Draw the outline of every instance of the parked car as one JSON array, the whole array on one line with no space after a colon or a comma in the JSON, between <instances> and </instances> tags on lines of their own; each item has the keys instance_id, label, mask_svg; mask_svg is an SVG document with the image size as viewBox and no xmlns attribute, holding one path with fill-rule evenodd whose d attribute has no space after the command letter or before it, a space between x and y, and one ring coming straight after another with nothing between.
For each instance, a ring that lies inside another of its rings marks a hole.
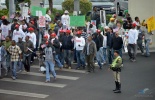
<instances>
[{"instance_id":1,"label":"parked car","mask_svg":"<svg viewBox=\"0 0 155 100\"><path fill-rule=\"evenodd\" d=\"M115 6L117 9L117 14L121 16L122 16L124 11L127 10L128 10L128 0L115 0Z\"/></svg>"},{"instance_id":2,"label":"parked car","mask_svg":"<svg viewBox=\"0 0 155 100\"><path fill-rule=\"evenodd\" d=\"M90 0L90 3L91 1L93 8L94 6L98 8L98 10L100 10L104 9L105 10L107 14L115 14L116 12L116 8L114 2L114 0Z\"/></svg>"}]
</instances>

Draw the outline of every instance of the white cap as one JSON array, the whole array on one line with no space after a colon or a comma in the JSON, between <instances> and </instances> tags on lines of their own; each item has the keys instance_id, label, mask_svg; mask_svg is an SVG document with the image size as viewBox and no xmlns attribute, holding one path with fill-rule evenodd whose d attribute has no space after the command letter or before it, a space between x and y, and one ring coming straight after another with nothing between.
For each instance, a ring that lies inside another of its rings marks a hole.
<instances>
[{"instance_id":1,"label":"white cap","mask_svg":"<svg viewBox=\"0 0 155 100\"><path fill-rule=\"evenodd\" d=\"M66 9L64 13L68 13L67 14L69 13Z\"/></svg>"}]
</instances>

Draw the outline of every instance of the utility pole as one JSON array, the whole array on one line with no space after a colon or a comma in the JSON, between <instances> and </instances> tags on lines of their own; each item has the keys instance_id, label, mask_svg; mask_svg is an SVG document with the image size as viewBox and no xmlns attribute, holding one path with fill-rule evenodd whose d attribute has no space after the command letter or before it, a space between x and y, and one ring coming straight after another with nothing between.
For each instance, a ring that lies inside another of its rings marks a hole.
<instances>
[{"instance_id":1,"label":"utility pole","mask_svg":"<svg viewBox=\"0 0 155 100\"><path fill-rule=\"evenodd\" d=\"M76 14L79 15L80 9L80 0L74 0L74 11L78 13Z\"/></svg>"},{"instance_id":2,"label":"utility pole","mask_svg":"<svg viewBox=\"0 0 155 100\"><path fill-rule=\"evenodd\" d=\"M13 0L9 0L9 21L11 21L10 17L14 12L15 14L15 1Z\"/></svg>"}]
</instances>

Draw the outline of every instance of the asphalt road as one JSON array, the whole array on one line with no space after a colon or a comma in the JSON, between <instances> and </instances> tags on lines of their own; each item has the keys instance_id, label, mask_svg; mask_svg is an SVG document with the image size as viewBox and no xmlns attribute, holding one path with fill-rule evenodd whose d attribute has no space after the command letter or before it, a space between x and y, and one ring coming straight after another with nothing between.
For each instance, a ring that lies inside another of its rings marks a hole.
<instances>
[{"instance_id":1,"label":"asphalt road","mask_svg":"<svg viewBox=\"0 0 155 100\"><path fill-rule=\"evenodd\" d=\"M0 79L0 100L116 100L114 99L121 100L155 100L155 77L154 79L155 73L154 74L155 68L155 53L151 53L151 57L146 58L139 55L137 57L137 61L133 63L128 60L128 56L124 54L124 67L121 74L122 89L122 93L120 94L114 94L112 90L114 89L114 83L113 76L111 71L108 71L108 66L104 66L103 70L96 69L95 73L87 73L83 70L78 71L71 69L73 70L68 70L62 71L56 70L57 75L57 80L55 81L51 78L51 83L47 84L48 83L44 83L45 79L45 77L42 73L38 71L39 67L37 62L33 65L31 69L31 73L24 73L18 74L18 79L16 80L12 80L9 76L2 79Z\"/></svg>"}]
</instances>

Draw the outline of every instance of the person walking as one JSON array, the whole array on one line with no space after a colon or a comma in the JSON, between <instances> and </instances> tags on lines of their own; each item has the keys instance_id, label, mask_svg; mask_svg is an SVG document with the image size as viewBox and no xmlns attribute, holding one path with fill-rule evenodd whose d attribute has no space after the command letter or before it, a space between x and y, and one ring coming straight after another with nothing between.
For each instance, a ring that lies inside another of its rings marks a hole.
<instances>
[{"instance_id":1,"label":"person walking","mask_svg":"<svg viewBox=\"0 0 155 100\"><path fill-rule=\"evenodd\" d=\"M42 55L45 55L45 59L44 63L46 67L46 82L45 80L46 83L50 82L50 73L51 71L55 81L56 79L56 73L54 67L55 66L54 63L54 56L55 50L51 43L49 42L51 41L47 41L46 44L47 45L44 50L42 54L40 55L44 54Z\"/></svg>"},{"instance_id":2,"label":"person walking","mask_svg":"<svg viewBox=\"0 0 155 100\"><path fill-rule=\"evenodd\" d=\"M71 69L71 57L72 59L71 54L73 51L74 45L73 36L70 35L71 31L70 30L66 30L66 34L63 39L62 42L63 40L62 45L62 51L64 54L64 58L63 62L65 59L66 65L67 66L63 66L70 69Z\"/></svg>"},{"instance_id":3,"label":"person walking","mask_svg":"<svg viewBox=\"0 0 155 100\"><path fill-rule=\"evenodd\" d=\"M141 26L137 26L138 34L137 44L141 52L141 55L145 56L144 55L144 50L143 43L144 37L144 33L141 29Z\"/></svg>"},{"instance_id":4,"label":"person walking","mask_svg":"<svg viewBox=\"0 0 155 100\"><path fill-rule=\"evenodd\" d=\"M119 55L119 51L114 51L114 59L111 65L110 64L110 68L113 72L115 81L116 88L112 91L114 91L114 93L121 93L121 86L120 75L121 69L122 59Z\"/></svg>"},{"instance_id":5,"label":"person walking","mask_svg":"<svg viewBox=\"0 0 155 100\"><path fill-rule=\"evenodd\" d=\"M22 59L22 54L21 56L22 52L19 46L17 46L15 40L12 40L12 45L6 50L10 53L11 57L12 71L12 79L15 80L16 80L17 76L16 72L17 66L17 62L18 64L19 59Z\"/></svg>"},{"instance_id":6,"label":"person walking","mask_svg":"<svg viewBox=\"0 0 155 100\"><path fill-rule=\"evenodd\" d=\"M51 42L54 48L55 48L55 52L56 52L54 56L55 61L59 68L62 69L63 67L63 66L60 61L58 57L58 56L60 53L60 43L58 39L57 40L56 35L57 34L53 33L51 35Z\"/></svg>"},{"instance_id":7,"label":"person walking","mask_svg":"<svg viewBox=\"0 0 155 100\"><path fill-rule=\"evenodd\" d=\"M77 37L75 37L74 43L74 47L76 50L77 63L78 67L77 65L76 69L80 69L80 67L84 67L82 68L85 69L85 58L82 52L85 45L85 39L81 36L82 32L81 31L77 31Z\"/></svg>"},{"instance_id":8,"label":"person walking","mask_svg":"<svg viewBox=\"0 0 155 100\"><path fill-rule=\"evenodd\" d=\"M92 40L92 36L90 35L88 35L88 38L85 47L84 45L83 53L85 54L86 58L87 65L88 71L88 72L92 72L93 70L93 73L95 68L94 59L96 55L97 51L97 50L95 42Z\"/></svg>"},{"instance_id":9,"label":"person walking","mask_svg":"<svg viewBox=\"0 0 155 100\"><path fill-rule=\"evenodd\" d=\"M24 66L26 72L30 72L30 67L31 55L34 49L33 43L28 39L31 37L27 36L26 35L24 46L23 58L23 62Z\"/></svg>"},{"instance_id":10,"label":"person walking","mask_svg":"<svg viewBox=\"0 0 155 100\"><path fill-rule=\"evenodd\" d=\"M132 25L132 29L130 29L127 35L128 37L128 48L127 46L128 50L128 54L130 58L129 59L133 62L137 61L136 60L136 51L138 50L136 50L138 35L138 31L136 29L136 25L134 22ZM133 54L132 55L131 50L133 50Z\"/></svg>"}]
</instances>

